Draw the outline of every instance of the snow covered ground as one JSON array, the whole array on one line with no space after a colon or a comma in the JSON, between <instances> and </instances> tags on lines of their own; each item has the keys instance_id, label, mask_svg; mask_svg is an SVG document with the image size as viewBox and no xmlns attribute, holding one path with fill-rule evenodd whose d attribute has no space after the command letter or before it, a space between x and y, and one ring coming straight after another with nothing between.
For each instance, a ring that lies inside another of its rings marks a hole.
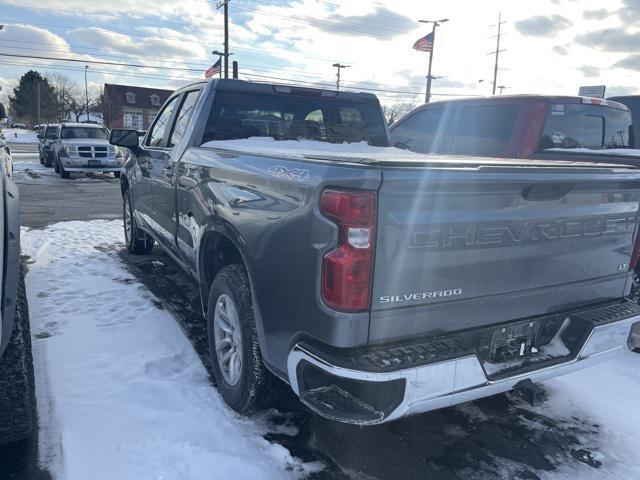
<instances>
[{"instance_id":1,"label":"snow covered ground","mask_svg":"<svg viewBox=\"0 0 640 480\"><path fill-rule=\"evenodd\" d=\"M18 143L38 143L37 132L33 130L23 129L6 128L1 131L5 135L5 139L9 142Z\"/></svg>"},{"instance_id":2,"label":"snow covered ground","mask_svg":"<svg viewBox=\"0 0 640 480\"><path fill-rule=\"evenodd\" d=\"M129 274L111 247L123 248L121 221L62 222L42 230L22 230L22 254L29 256L26 280L30 304L40 426L40 460L56 480L199 479L223 478L246 479L277 479L296 478L319 467L299 462L282 446L267 441L262 437L268 430L295 433L295 427L271 425L267 416L260 420L243 419L227 408L210 382L205 368L171 315L155 305L153 296Z\"/></svg>"},{"instance_id":3,"label":"snow covered ground","mask_svg":"<svg viewBox=\"0 0 640 480\"><path fill-rule=\"evenodd\" d=\"M30 304L40 423L40 460L56 480L205 479L231 477L235 479L276 479L299 478L322 467L301 462L280 444L268 442L263 435L277 433L298 442L298 428L273 412L254 420L240 417L227 408L212 385L203 365L174 318L130 272L117 253L123 247L121 221L61 222L42 230L23 229L22 250L28 257L27 291ZM640 355L628 353L616 360L544 383L549 399L538 408L515 402L488 415L477 402L366 430L335 425L311 416L305 427L312 429L308 440L316 450L330 451L333 444L349 458L340 458L339 452L330 455L342 464L355 463L349 470L355 478L372 478L362 472L381 455L388 455L388 464L408 453L425 469L436 460L455 472L455 467L437 453L443 444L469 448L463 439L481 430L475 450L450 452L450 456L489 458L494 466L481 466L463 476L471 478L514 478L535 478L518 475L524 467L543 479L640 479ZM525 458L508 456L500 445L483 444L505 435L516 435L500 441L516 444L525 437L541 450L554 469L537 468ZM416 444L410 436L426 430L434 445ZM568 438L567 447L548 439ZM455 419L441 427L436 419ZM500 426L503 421L515 423L507 429Z\"/></svg>"}]
</instances>

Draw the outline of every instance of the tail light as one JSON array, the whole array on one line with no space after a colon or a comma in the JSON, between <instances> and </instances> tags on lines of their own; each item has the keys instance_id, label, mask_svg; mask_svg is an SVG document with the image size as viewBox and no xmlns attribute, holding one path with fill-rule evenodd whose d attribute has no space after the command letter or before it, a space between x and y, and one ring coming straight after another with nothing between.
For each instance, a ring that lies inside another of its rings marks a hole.
<instances>
[{"instance_id":1,"label":"tail light","mask_svg":"<svg viewBox=\"0 0 640 480\"><path fill-rule=\"evenodd\" d=\"M322 192L320 211L339 227L338 247L324 255L322 267L322 296L325 304L336 310L347 312L365 311L369 309L371 293L373 252L375 237L376 193L369 191L347 191L329 189Z\"/></svg>"}]
</instances>

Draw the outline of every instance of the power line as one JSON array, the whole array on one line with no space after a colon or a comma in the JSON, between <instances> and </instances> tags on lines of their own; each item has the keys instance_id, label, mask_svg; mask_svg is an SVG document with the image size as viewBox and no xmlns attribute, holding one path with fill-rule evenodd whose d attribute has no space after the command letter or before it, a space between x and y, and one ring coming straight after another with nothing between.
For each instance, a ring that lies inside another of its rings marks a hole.
<instances>
[{"instance_id":1,"label":"power line","mask_svg":"<svg viewBox=\"0 0 640 480\"><path fill-rule=\"evenodd\" d=\"M121 54L115 55L116 54L103 53L104 49L80 47L74 45L70 45L73 51L64 48L60 49L50 48L45 48L49 45L38 42L36 42L2 39L0 38L0 42L9 43L24 43L32 45L43 45L46 47L29 47L5 45L0 45L5 48L21 50L41 51L59 53L73 53L85 55L97 55L105 57L128 60L129 59L138 60L141 55L133 56ZM201 67L204 72L211 64L205 60L201 62L190 61L174 56L167 56L153 55L146 58L174 61L182 64ZM320 76L325 75L325 72L315 72L307 70L303 71L284 67L284 71L295 75L301 77L316 79ZM244 66L255 70L267 72L272 72L273 68L266 68L252 64L243 63ZM377 82L364 80L350 83L379 86L389 86ZM74 51L81 48L84 51Z\"/></svg>"},{"instance_id":2,"label":"power line","mask_svg":"<svg viewBox=\"0 0 640 480\"><path fill-rule=\"evenodd\" d=\"M149 69L179 71L203 73L201 69L174 67L165 67L141 64L125 63L102 61L71 58L65 58L45 56L35 55L24 55L18 54L0 53L0 57L6 57L30 59L68 62L103 65L122 67L145 68ZM379 92L377 91L412 94L417 92L394 90L379 88L372 88L360 87L355 85L352 87L365 91ZM258 77L276 79L291 82L297 82L296 79L255 74L249 74ZM305 82L307 83L333 87L332 85L318 82Z\"/></svg>"},{"instance_id":3,"label":"power line","mask_svg":"<svg viewBox=\"0 0 640 480\"><path fill-rule=\"evenodd\" d=\"M105 33L113 33L125 36L145 39L162 40L175 40L182 43L188 43L201 46L207 52L210 47L210 43L195 40L191 40L181 37L165 35L146 35L120 31L98 27L86 27L90 29L98 30ZM24 25L31 26L46 27L62 29L77 29L78 25L66 25L35 22L27 22L22 20L10 19L6 19L6 22L11 22L4 25L13 26ZM248 51L254 53L264 54L266 52L255 48L236 46L233 49ZM311 59L326 62L332 61L332 59L312 56L305 53L305 57Z\"/></svg>"}]
</instances>

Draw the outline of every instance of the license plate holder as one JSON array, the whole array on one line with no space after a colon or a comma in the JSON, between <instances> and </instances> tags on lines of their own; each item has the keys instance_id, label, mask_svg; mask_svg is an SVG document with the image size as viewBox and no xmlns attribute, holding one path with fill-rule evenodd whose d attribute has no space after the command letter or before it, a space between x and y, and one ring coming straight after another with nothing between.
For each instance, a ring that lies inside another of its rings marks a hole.
<instances>
[{"instance_id":1,"label":"license plate holder","mask_svg":"<svg viewBox=\"0 0 640 480\"><path fill-rule=\"evenodd\" d=\"M496 328L493 333L490 348L490 360L493 362L502 362L517 358L523 358L536 352L539 327L539 323L535 321L528 321Z\"/></svg>"},{"instance_id":2,"label":"license plate holder","mask_svg":"<svg viewBox=\"0 0 640 480\"><path fill-rule=\"evenodd\" d=\"M101 165L101 161L99 160L95 160L89 159L88 161L88 165L91 166L99 166Z\"/></svg>"}]
</instances>

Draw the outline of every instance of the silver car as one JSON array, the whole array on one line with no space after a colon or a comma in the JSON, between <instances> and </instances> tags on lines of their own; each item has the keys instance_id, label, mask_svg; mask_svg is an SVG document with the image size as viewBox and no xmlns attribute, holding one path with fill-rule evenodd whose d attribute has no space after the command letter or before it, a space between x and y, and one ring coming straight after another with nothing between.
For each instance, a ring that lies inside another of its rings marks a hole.
<instances>
[{"instance_id":1,"label":"silver car","mask_svg":"<svg viewBox=\"0 0 640 480\"><path fill-rule=\"evenodd\" d=\"M101 125L77 123L62 123L60 127L59 134L53 145L53 159L55 171L63 178L69 178L71 172L113 172L116 178L120 178L125 152L121 149L109 143L109 130Z\"/></svg>"}]
</instances>

